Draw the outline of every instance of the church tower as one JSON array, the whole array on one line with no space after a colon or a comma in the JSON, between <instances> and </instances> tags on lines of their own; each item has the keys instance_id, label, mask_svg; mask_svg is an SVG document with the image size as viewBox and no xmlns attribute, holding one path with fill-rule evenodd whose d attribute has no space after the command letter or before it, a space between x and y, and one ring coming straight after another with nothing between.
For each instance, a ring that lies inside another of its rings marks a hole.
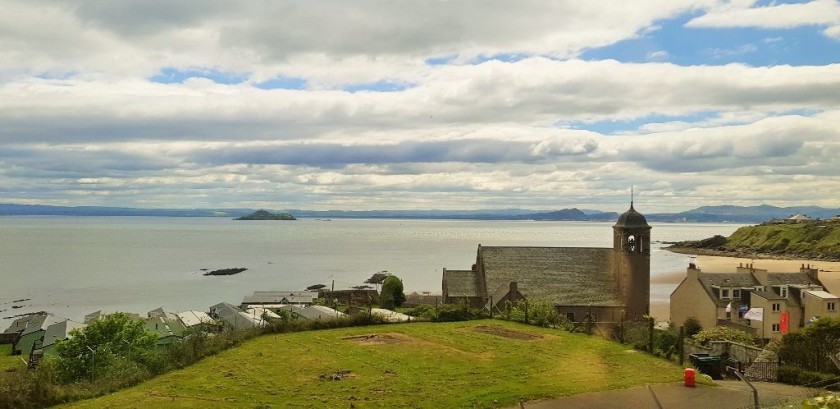
<instances>
[{"instance_id":1,"label":"church tower","mask_svg":"<svg viewBox=\"0 0 840 409\"><path fill-rule=\"evenodd\" d=\"M625 318L630 319L641 319L643 315L649 314L650 298L650 233L651 229L644 216L636 211L631 200L630 209L619 217L613 228L614 232L613 255L613 269L620 299L625 305Z\"/></svg>"}]
</instances>

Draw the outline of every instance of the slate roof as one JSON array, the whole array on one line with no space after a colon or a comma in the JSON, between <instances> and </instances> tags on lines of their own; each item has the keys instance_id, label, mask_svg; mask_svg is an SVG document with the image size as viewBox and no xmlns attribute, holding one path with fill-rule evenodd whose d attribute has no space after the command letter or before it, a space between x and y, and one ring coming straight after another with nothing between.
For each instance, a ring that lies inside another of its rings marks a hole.
<instances>
[{"instance_id":1,"label":"slate roof","mask_svg":"<svg viewBox=\"0 0 840 409\"><path fill-rule=\"evenodd\" d=\"M709 296L715 303L718 307L724 307L733 300L720 298L711 287L714 286L725 288L731 288L754 287L759 285L758 281L749 273L699 273L698 278L702 286Z\"/></svg>"},{"instance_id":2,"label":"slate roof","mask_svg":"<svg viewBox=\"0 0 840 409\"><path fill-rule=\"evenodd\" d=\"M192 327L198 325L216 322L206 313L202 311L194 311L186 311L180 312L176 314L177 316L185 327Z\"/></svg>"},{"instance_id":3,"label":"slate roof","mask_svg":"<svg viewBox=\"0 0 840 409\"><path fill-rule=\"evenodd\" d=\"M786 298L779 295L771 291L758 291L754 290L750 292L767 300L786 300Z\"/></svg>"},{"instance_id":4,"label":"slate roof","mask_svg":"<svg viewBox=\"0 0 840 409\"><path fill-rule=\"evenodd\" d=\"M243 328L252 328L258 326L262 320L253 317L234 306L228 303L220 303L210 308L211 314L215 314L219 318L234 328L238 329Z\"/></svg>"},{"instance_id":5,"label":"slate roof","mask_svg":"<svg viewBox=\"0 0 840 409\"><path fill-rule=\"evenodd\" d=\"M444 269L443 279L446 284L449 297L480 297L482 293L480 286L480 277L478 272L470 270L452 270Z\"/></svg>"},{"instance_id":6,"label":"slate roof","mask_svg":"<svg viewBox=\"0 0 840 409\"><path fill-rule=\"evenodd\" d=\"M3 333L21 333L31 326L34 327L40 327L43 323L47 316L47 314L43 312L38 313L34 313L15 319L12 323Z\"/></svg>"},{"instance_id":7,"label":"slate roof","mask_svg":"<svg viewBox=\"0 0 840 409\"><path fill-rule=\"evenodd\" d=\"M646 228L650 227L646 220L644 216L635 210L632 203L630 209L621 215L619 217L614 227L635 228L639 228L641 227Z\"/></svg>"},{"instance_id":8,"label":"slate roof","mask_svg":"<svg viewBox=\"0 0 840 409\"><path fill-rule=\"evenodd\" d=\"M828 292L824 291L807 290L806 293L823 299L836 299L839 297L838 296Z\"/></svg>"},{"instance_id":9,"label":"slate roof","mask_svg":"<svg viewBox=\"0 0 840 409\"><path fill-rule=\"evenodd\" d=\"M804 273L768 273L768 285L772 286L775 285L820 285L816 281L811 278L808 274Z\"/></svg>"},{"instance_id":10,"label":"slate roof","mask_svg":"<svg viewBox=\"0 0 840 409\"><path fill-rule=\"evenodd\" d=\"M81 329L87 326L85 324L69 320L65 320L48 326L44 336L42 347L46 347L54 344L56 341L63 340L70 338L69 333L74 329Z\"/></svg>"},{"instance_id":11,"label":"slate roof","mask_svg":"<svg viewBox=\"0 0 840 409\"><path fill-rule=\"evenodd\" d=\"M541 247L505 247L481 246L479 252L479 261L483 263L487 289L496 289L513 281L517 282L520 293L529 298L545 300L558 305L583 305L612 306L623 305L619 300L612 268L613 252L611 248Z\"/></svg>"}]
</instances>

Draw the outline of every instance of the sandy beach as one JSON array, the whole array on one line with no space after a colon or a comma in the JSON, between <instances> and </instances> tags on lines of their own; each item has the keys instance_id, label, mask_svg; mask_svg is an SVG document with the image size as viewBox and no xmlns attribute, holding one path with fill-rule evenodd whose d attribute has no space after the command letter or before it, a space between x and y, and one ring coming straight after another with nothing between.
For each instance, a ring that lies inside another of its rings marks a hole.
<instances>
[{"instance_id":1,"label":"sandy beach","mask_svg":"<svg viewBox=\"0 0 840 409\"><path fill-rule=\"evenodd\" d=\"M828 291L836 294L840 293L840 262L832 262L816 260L793 260L759 259L698 255L695 259L695 264L705 273L734 273L739 264L753 264L755 268L766 269L770 272L797 272L803 264L818 268L821 281ZM686 271L681 270L651 278L651 284L668 284L677 285L686 277ZM659 321L669 321L669 303L665 301L652 301L650 306L651 314Z\"/></svg>"}]
</instances>

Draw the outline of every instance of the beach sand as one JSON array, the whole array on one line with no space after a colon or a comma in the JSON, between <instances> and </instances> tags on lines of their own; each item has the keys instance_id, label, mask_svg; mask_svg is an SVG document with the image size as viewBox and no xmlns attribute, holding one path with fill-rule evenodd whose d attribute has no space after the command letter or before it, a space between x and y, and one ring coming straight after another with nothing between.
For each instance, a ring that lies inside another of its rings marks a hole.
<instances>
[{"instance_id":1,"label":"beach sand","mask_svg":"<svg viewBox=\"0 0 840 409\"><path fill-rule=\"evenodd\" d=\"M734 273L739 264L747 264L752 263L755 268L781 273L798 272L800 267L804 264L818 269L820 279L828 291L835 294L840 294L840 262L831 262L816 260L793 260L759 259L697 255L694 262L704 273ZM686 271L682 270L651 277L651 284L670 284L677 285L686 277ZM650 309L651 315L655 317L657 321L669 321L669 301L651 301Z\"/></svg>"}]
</instances>

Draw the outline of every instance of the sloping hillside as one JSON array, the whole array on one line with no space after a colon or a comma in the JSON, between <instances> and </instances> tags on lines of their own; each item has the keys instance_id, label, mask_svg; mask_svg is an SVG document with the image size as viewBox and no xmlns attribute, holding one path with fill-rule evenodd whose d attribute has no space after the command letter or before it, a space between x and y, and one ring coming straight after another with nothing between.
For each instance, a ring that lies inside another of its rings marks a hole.
<instances>
[{"instance_id":1,"label":"sloping hillside","mask_svg":"<svg viewBox=\"0 0 840 409\"><path fill-rule=\"evenodd\" d=\"M729 238L716 237L694 242L685 242L674 244L674 249L678 251L706 253L725 255L746 256L765 256L770 257L811 259L840 260L840 222L833 221L796 224L768 224L743 227L737 230Z\"/></svg>"},{"instance_id":2,"label":"sloping hillside","mask_svg":"<svg viewBox=\"0 0 840 409\"><path fill-rule=\"evenodd\" d=\"M183 370L172 372L125 391L68 406L75 408L263 407L362 408L400 407L444 408L457 407L511 407L521 399L543 398L680 380L683 369L668 362L596 337L493 320L458 323L420 323L362 327L262 336Z\"/></svg>"}]
</instances>

